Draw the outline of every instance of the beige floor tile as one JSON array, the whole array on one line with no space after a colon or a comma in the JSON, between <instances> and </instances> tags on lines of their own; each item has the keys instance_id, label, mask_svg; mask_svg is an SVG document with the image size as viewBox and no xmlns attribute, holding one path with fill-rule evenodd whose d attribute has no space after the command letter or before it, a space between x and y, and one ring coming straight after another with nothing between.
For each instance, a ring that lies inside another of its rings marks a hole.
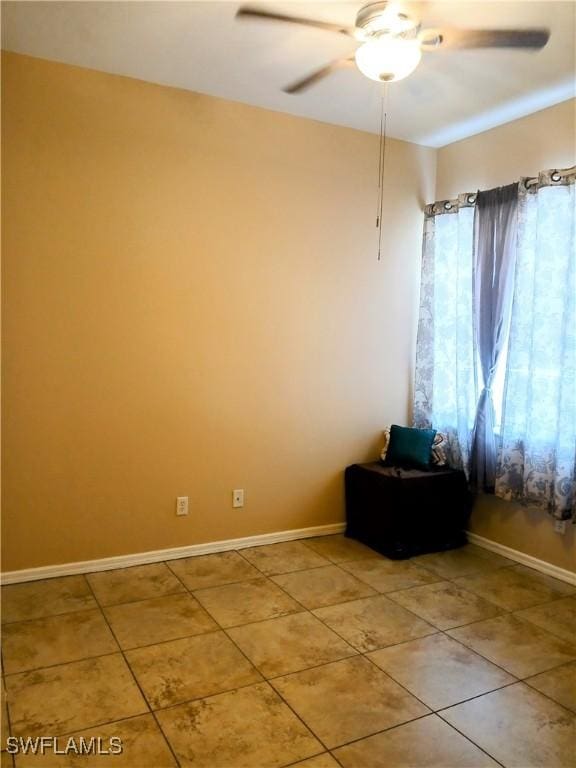
<instances>
[{"instance_id":1,"label":"beige floor tile","mask_svg":"<svg viewBox=\"0 0 576 768\"><path fill-rule=\"evenodd\" d=\"M442 716L475 743L508 768L574 768L574 739L576 719L572 713L522 683L493 692L443 711Z\"/></svg>"},{"instance_id":2,"label":"beige floor tile","mask_svg":"<svg viewBox=\"0 0 576 768\"><path fill-rule=\"evenodd\" d=\"M432 709L437 710L457 703L514 682L516 679L488 661L445 635L438 634L382 649L370 654L369 658L388 674Z\"/></svg>"},{"instance_id":3,"label":"beige floor tile","mask_svg":"<svg viewBox=\"0 0 576 768\"><path fill-rule=\"evenodd\" d=\"M262 679L260 675L224 633L220 631L159 644L126 652L126 658L152 708L166 707L255 683Z\"/></svg>"},{"instance_id":4,"label":"beige floor tile","mask_svg":"<svg viewBox=\"0 0 576 768\"><path fill-rule=\"evenodd\" d=\"M303 605L309 609L317 608L363 597L376 594L374 590L337 566L332 565L324 567L275 576L271 578Z\"/></svg>"},{"instance_id":5,"label":"beige floor tile","mask_svg":"<svg viewBox=\"0 0 576 768\"><path fill-rule=\"evenodd\" d=\"M104 723L145 713L148 709L126 663L119 653L35 671L6 676L6 683L12 733L17 736L54 735L69 733Z\"/></svg>"},{"instance_id":6,"label":"beige floor tile","mask_svg":"<svg viewBox=\"0 0 576 768\"><path fill-rule=\"evenodd\" d=\"M272 684L295 711L329 749L427 714L429 710L363 657L355 657L272 680Z\"/></svg>"},{"instance_id":7,"label":"beige floor tile","mask_svg":"<svg viewBox=\"0 0 576 768\"><path fill-rule=\"evenodd\" d=\"M524 681L529 685L570 710L576 712L576 661L571 663L561 666L527 679Z\"/></svg>"},{"instance_id":8,"label":"beige floor tile","mask_svg":"<svg viewBox=\"0 0 576 768\"><path fill-rule=\"evenodd\" d=\"M315 610L314 614L334 630L360 652L374 651L379 648L436 633L436 628L385 597L380 595Z\"/></svg>"},{"instance_id":9,"label":"beige floor tile","mask_svg":"<svg viewBox=\"0 0 576 768\"><path fill-rule=\"evenodd\" d=\"M471 593L448 581L445 581L388 594L389 598L420 616L438 628L443 630L498 615L502 611L498 607L478 596Z\"/></svg>"},{"instance_id":10,"label":"beige floor tile","mask_svg":"<svg viewBox=\"0 0 576 768\"><path fill-rule=\"evenodd\" d=\"M164 563L156 563L145 565L100 572L86 575L99 603L106 606L153 598L185 591L186 590Z\"/></svg>"},{"instance_id":11,"label":"beige floor tile","mask_svg":"<svg viewBox=\"0 0 576 768\"><path fill-rule=\"evenodd\" d=\"M506 615L449 631L449 634L470 648L514 675L521 678L539 673L576 659L576 645L567 642L531 624L512 615Z\"/></svg>"},{"instance_id":12,"label":"beige floor tile","mask_svg":"<svg viewBox=\"0 0 576 768\"><path fill-rule=\"evenodd\" d=\"M182 593L104 608L104 612L122 648L129 649L216 630L218 626L192 595Z\"/></svg>"},{"instance_id":13,"label":"beige floor tile","mask_svg":"<svg viewBox=\"0 0 576 768\"><path fill-rule=\"evenodd\" d=\"M114 742L110 742L110 738L119 738L122 742L122 752L118 754L88 754L76 755L72 753L66 756L58 755L51 751L43 755L20 757L16 759L16 768L171 768L176 768L176 762L168 745L152 715L141 716L86 730L59 738L58 749L65 749L69 738L73 738L78 745L82 736L88 744L91 738L99 739L103 749L114 748Z\"/></svg>"},{"instance_id":14,"label":"beige floor tile","mask_svg":"<svg viewBox=\"0 0 576 768\"><path fill-rule=\"evenodd\" d=\"M260 572L236 552L230 551L169 561L167 565L190 590L194 590L244 581L260 577Z\"/></svg>"},{"instance_id":15,"label":"beige floor tile","mask_svg":"<svg viewBox=\"0 0 576 768\"><path fill-rule=\"evenodd\" d=\"M356 651L310 613L300 613L230 629L228 634L265 677L275 677L355 655Z\"/></svg>"},{"instance_id":16,"label":"beige floor tile","mask_svg":"<svg viewBox=\"0 0 576 768\"><path fill-rule=\"evenodd\" d=\"M2 587L2 622L9 622L21 621L53 615L98 607L84 576L70 576L65 577L10 585Z\"/></svg>"},{"instance_id":17,"label":"beige floor tile","mask_svg":"<svg viewBox=\"0 0 576 768\"><path fill-rule=\"evenodd\" d=\"M513 561L480 548L473 545L467 545L463 547L443 552L428 554L413 558L411 562L423 566L446 579L456 578L461 576L482 573L503 567L515 565Z\"/></svg>"},{"instance_id":18,"label":"beige floor tile","mask_svg":"<svg viewBox=\"0 0 576 768\"><path fill-rule=\"evenodd\" d=\"M455 583L493 603L506 611L514 611L543 603L558 598L561 594L539 581L530 576L510 568L504 568L485 574L458 578Z\"/></svg>"},{"instance_id":19,"label":"beige floor tile","mask_svg":"<svg viewBox=\"0 0 576 768\"><path fill-rule=\"evenodd\" d=\"M207 768L278 768L321 752L323 748L319 743L270 687L263 683L157 712L161 726L183 767Z\"/></svg>"},{"instance_id":20,"label":"beige floor tile","mask_svg":"<svg viewBox=\"0 0 576 768\"><path fill-rule=\"evenodd\" d=\"M547 585L556 592L565 596L576 595L576 587L568 583L555 578L529 567L522 565L516 565L511 569L524 575L529 576L543 584Z\"/></svg>"},{"instance_id":21,"label":"beige floor tile","mask_svg":"<svg viewBox=\"0 0 576 768\"><path fill-rule=\"evenodd\" d=\"M368 558L344 563L339 566L379 592L384 593L440 581L440 577L408 561L396 561L385 558Z\"/></svg>"},{"instance_id":22,"label":"beige floor tile","mask_svg":"<svg viewBox=\"0 0 576 768\"><path fill-rule=\"evenodd\" d=\"M467 739L435 715L430 715L335 750L335 754L343 768L495 768L498 764Z\"/></svg>"},{"instance_id":23,"label":"beige floor tile","mask_svg":"<svg viewBox=\"0 0 576 768\"><path fill-rule=\"evenodd\" d=\"M570 642L576 642L576 598L572 597L567 597L542 605L517 612L516 615Z\"/></svg>"},{"instance_id":24,"label":"beige floor tile","mask_svg":"<svg viewBox=\"0 0 576 768\"><path fill-rule=\"evenodd\" d=\"M383 557L374 550L355 540L344 536L342 533L337 535L316 537L303 540L305 544L319 554L331 561L336 563L369 557Z\"/></svg>"},{"instance_id":25,"label":"beige floor tile","mask_svg":"<svg viewBox=\"0 0 576 768\"><path fill-rule=\"evenodd\" d=\"M267 578L261 578L236 584L210 588L197 591L195 595L199 601L221 626L230 627L267 619L298 612L302 610L301 606L293 600Z\"/></svg>"},{"instance_id":26,"label":"beige floor tile","mask_svg":"<svg viewBox=\"0 0 576 768\"><path fill-rule=\"evenodd\" d=\"M330 561L315 552L300 541L291 541L244 549L241 554L248 559L253 565L266 575L273 575L307 569L330 564Z\"/></svg>"},{"instance_id":27,"label":"beige floor tile","mask_svg":"<svg viewBox=\"0 0 576 768\"><path fill-rule=\"evenodd\" d=\"M96 609L76 612L27 621L8 624L3 627L3 655L6 674L10 674L74 661L112 653L118 650L118 646L100 610Z\"/></svg>"},{"instance_id":28,"label":"beige floor tile","mask_svg":"<svg viewBox=\"0 0 576 768\"><path fill-rule=\"evenodd\" d=\"M340 764L327 752L320 755L301 761L296 764L293 764L293 768L340 768Z\"/></svg>"}]
</instances>

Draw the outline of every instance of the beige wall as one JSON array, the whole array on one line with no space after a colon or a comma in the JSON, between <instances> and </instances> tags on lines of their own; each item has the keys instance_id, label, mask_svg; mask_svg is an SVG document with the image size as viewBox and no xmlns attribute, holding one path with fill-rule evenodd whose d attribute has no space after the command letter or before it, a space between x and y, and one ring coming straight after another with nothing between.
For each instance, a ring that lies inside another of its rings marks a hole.
<instances>
[{"instance_id":1,"label":"beige wall","mask_svg":"<svg viewBox=\"0 0 576 768\"><path fill-rule=\"evenodd\" d=\"M513 182L521 176L533 175L544 169L569 167L576 164L576 138L575 109L576 101L572 100L443 148L438 153L436 199L450 198L461 192L485 189ZM576 555L574 526L568 525L565 535L555 533L551 519L540 510L529 509L491 497L480 497L473 512L471 530L480 535L561 567L576 571Z\"/></svg>"},{"instance_id":2,"label":"beige wall","mask_svg":"<svg viewBox=\"0 0 576 768\"><path fill-rule=\"evenodd\" d=\"M376 262L375 215L378 138L372 135L138 81L10 54L3 66L4 256L4 452L3 570L8 570L123 554L342 521L342 469L349 463L375 456L383 424L408 420L416 320L423 203L434 198L435 151L392 140L387 154L384 259ZM175 517L175 496L190 495L190 517ZM231 509L231 490L245 488L246 508Z\"/></svg>"},{"instance_id":3,"label":"beige wall","mask_svg":"<svg viewBox=\"0 0 576 768\"><path fill-rule=\"evenodd\" d=\"M574 533L574 525L567 523L565 534L561 535L555 532L552 521L548 515L540 509L524 507L495 497L486 495L478 498L472 514L470 530L481 536L570 571L576 571L576 539Z\"/></svg>"},{"instance_id":4,"label":"beige wall","mask_svg":"<svg viewBox=\"0 0 576 768\"><path fill-rule=\"evenodd\" d=\"M388 155L383 261L377 263L374 223L377 137L195 94L11 54L3 56L3 249L4 331L3 570L88 559L342 521L342 468L377 452L382 424L409 419L423 202L505 183L545 168L574 164L574 102L568 102L439 150L437 183L434 187L435 151L391 140ZM559 537L547 516L484 496L475 507L472 529L481 535L566 568L574 568L574 529ZM190 517L177 519L173 508L176 495L190 495ZM246 508L231 509L231 489L246 488Z\"/></svg>"},{"instance_id":5,"label":"beige wall","mask_svg":"<svg viewBox=\"0 0 576 768\"><path fill-rule=\"evenodd\" d=\"M447 146L438 151L436 200L454 197L462 192L474 191L512 183L522 176L532 176L545 169L570 167L576 163L576 100L570 100L526 117Z\"/></svg>"}]
</instances>

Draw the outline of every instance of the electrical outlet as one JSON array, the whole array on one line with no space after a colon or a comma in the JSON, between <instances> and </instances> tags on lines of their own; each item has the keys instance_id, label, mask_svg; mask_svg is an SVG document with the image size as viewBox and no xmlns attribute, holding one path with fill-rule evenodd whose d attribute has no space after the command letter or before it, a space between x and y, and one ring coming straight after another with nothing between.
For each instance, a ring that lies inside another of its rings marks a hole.
<instances>
[{"instance_id":1,"label":"electrical outlet","mask_svg":"<svg viewBox=\"0 0 576 768\"><path fill-rule=\"evenodd\" d=\"M559 534L564 534L566 530L566 522L567 521L558 519L554 521L554 531Z\"/></svg>"},{"instance_id":2,"label":"electrical outlet","mask_svg":"<svg viewBox=\"0 0 576 768\"><path fill-rule=\"evenodd\" d=\"M232 506L235 508L240 508L244 506L244 489L237 489L232 491Z\"/></svg>"},{"instance_id":3,"label":"electrical outlet","mask_svg":"<svg viewBox=\"0 0 576 768\"><path fill-rule=\"evenodd\" d=\"M187 496L183 497L177 497L176 502L176 516L184 516L188 515L188 502L189 500Z\"/></svg>"}]
</instances>

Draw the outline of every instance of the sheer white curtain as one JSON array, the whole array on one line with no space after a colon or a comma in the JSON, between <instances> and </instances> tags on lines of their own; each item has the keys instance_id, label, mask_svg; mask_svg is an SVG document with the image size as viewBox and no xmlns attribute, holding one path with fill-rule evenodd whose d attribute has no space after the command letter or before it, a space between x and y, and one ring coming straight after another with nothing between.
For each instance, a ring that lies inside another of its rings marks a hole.
<instances>
[{"instance_id":1,"label":"sheer white curtain","mask_svg":"<svg viewBox=\"0 0 576 768\"><path fill-rule=\"evenodd\" d=\"M495 493L503 498L543 507L560 519L573 517L576 504L576 188L576 168L565 172L544 172L534 187L527 188L524 179L520 187L513 301L508 342L500 357L505 369L496 370L493 392L497 454ZM414 426L432 427L448 435L448 462L469 472L472 434L481 388L473 321L474 196L462 195L447 208L443 202L426 207L414 398Z\"/></svg>"},{"instance_id":2,"label":"sheer white curtain","mask_svg":"<svg viewBox=\"0 0 576 768\"><path fill-rule=\"evenodd\" d=\"M477 384L472 316L473 234L474 209L465 199L445 213L427 216L425 223L414 399L414 420L417 427L432 426L448 437L447 455L450 465L468 470L471 440L479 392Z\"/></svg>"},{"instance_id":3,"label":"sheer white curtain","mask_svg":"<svg viewBox=\"0 0 576 768\"><path fill-rule=\"evenodd\" d=\"M516 273L503 402L500 457L497 468L496 492L499 496L545 507L557 518L570 518L574 508L576 449L576 252L575 228L576 189L573 176L570 183L554 186L541 186L520 196Z\"/></svg>"}]
</instances>

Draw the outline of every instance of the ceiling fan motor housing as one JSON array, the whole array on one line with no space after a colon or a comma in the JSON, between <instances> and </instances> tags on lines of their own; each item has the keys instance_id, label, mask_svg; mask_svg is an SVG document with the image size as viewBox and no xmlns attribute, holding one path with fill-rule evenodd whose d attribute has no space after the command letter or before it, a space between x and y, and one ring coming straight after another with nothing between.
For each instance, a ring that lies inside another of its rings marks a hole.
<instances>
[{"instance_id":1,"label":"ceiling fan motor housing","mask_svg":"<svg viewBox=\"0 0 576 768\"><path fill-rule=\"evenodd\" d=\"M365 40L384 35L392 35L409 39L414 38L419 30L419 24L406 14L398 11L391 7L388 1L369 3L359 10L356 19L356 27L358 31L358 37Z\"/></svg>"}]
</instances>

